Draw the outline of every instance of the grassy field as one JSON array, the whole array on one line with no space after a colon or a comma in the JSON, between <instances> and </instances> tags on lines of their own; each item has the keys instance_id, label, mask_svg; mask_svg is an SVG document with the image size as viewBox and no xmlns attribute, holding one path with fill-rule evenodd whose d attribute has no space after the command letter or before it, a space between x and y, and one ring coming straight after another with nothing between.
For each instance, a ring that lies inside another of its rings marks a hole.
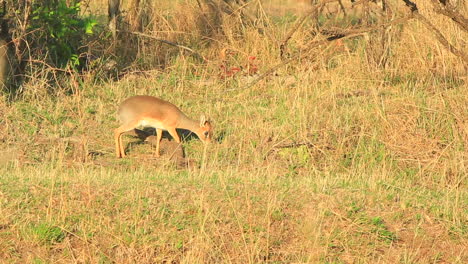
<instances>
[{"instance_id":1,"label":"grassy field","mask_svg":"<svg viewBox=\"0 0 468 264\"><path fill-rule=\"evenodd\" d=\"M268 37L254 28L244 28L242 39L228 33L214 44L197 46L197 51L210 60L204 64L170 46L173 56L167 60L163 69L128 74L117 80L104 81L90 78L73 94L58 89L52 92L44 82L26 82L22 96L10 102L4 94L0 100L0 173L0 263L464 263L468 262L467 189L468 95L466 81L466 65L447 50L416 20L398 29L390 46L389 63L385 69L371 64L371 42L364 37L352 38L311 51L309 56L284 66L252 87L247 86L255 77L244 72L248 56L255 56L260 74L282 61L275 40L282 40L298 19L296 1L263 1L262 9L269 26ZM176 104L189 116L197 118L204 113L211 118L215 127L215 141L207 146L195 139L183 142L186 157L182 162L172 159L167 152L159 158L152 158L150 146L133 137L126 137L128 158L115 159L113 133L118 124L115 113L119 102L136 93L154 95ZM448 20L430 13L431 6L419 1L423 15L429 16L455 46L462 49L468 36ZM175 32L189 29L190 19L168 17L166 21L172 31L162 37L194 43ZM290 53L299 52L310 40L309 28L305 26L290 41ZM221 78L219 66L222 62L234 67L244 66L244 70L233 78ZM187 1L178 1L174 13L186 10ZM236 53L227 58L218 55L227 47ZM285 2L291 9L279 8Z\"/></svg>"}]
</instances>

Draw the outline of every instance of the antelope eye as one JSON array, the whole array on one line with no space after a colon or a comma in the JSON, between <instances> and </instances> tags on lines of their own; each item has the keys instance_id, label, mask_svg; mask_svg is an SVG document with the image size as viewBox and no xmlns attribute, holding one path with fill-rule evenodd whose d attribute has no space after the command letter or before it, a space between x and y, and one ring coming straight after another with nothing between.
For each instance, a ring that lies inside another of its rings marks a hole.
<instances>
[{"instance_id":1,"label":"antelope eye","mask_svg":"<svg viewBox=\"0 0 468 264\"><path fill-rule=\"evenodd\" d=\"M204 134L205 137L208 137L209 133L208 131L205 131Z\"/></svg>"}]
</instances>

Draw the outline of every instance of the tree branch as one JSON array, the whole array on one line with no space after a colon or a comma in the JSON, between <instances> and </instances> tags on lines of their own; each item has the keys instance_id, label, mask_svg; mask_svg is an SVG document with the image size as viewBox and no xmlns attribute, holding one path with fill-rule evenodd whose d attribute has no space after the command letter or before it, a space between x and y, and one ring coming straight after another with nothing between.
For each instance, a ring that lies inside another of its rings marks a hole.
<instances>
[{"instance_id":1,"label":"tree branch","mask_svg":"<svg viewBox=\"0 0 468 264\"><path fill-rule=\"evenodd\" d=\"M323 7L326 3L338 1L336 0L325 0L318 4L314 5L310 11L308 12L301 18L298 21L286 36L284 40L281 42L280 47L280 57L283 58L287 47L287 42L291 39L294 34L304 23L307 17L311 16L314 18L317 16L319 9Z\"/></svg>"},{"instance_id":2,"label":"tree branch","mask_svg":"<svg viewBox=\"0 0 468 264\"><path fill-rule=\"evenodd\" d=\"M409 0L403 0L408 7L409 7L414 18L415 18L421 21L435 36L440 43L453 54L462 59L465 63L466 64L468 64L468 59L467 55L463 52L459 50L449 43L447 40L437 28L425 17L420 14L418 9L415 3L414 3Z\"/></svg>"},{"instance_id":3,"label":"tree branch","mask_svg":"<svg viewBox=\"0 0 468 264\"><path fill-rule=\"evenodd\" d=\"M373 31L381 28L385 28L396 24L400 24L405 22L412 17L404 17L389 22L374 26L347 30L338 30L329 32L330 35L325 39L313 41L310 43L308 48L304 50L299 54L270 68L265 72L247 85L246 89L250 88L266 77L271 74L278 69L294 61L307 57L312 49L325 44L330 43L335 40L349 38L358 36L364 34L364 33Z\"/></svg>"},{"instance_id":4,"label":"tree branch","mask_svg":"<svg viewBox=\"0 0 468 264\"><path fill-rule=\"evenodd\" d=\"M468 32L468 19L466 19L463 15L456 11L455 12L455 7L450 4L449 2L438 0L432 0L432 1L434 5L434 11L442 15L449 17L453 21L459 25L465 32Z\"/></svg>"}]
</instances>

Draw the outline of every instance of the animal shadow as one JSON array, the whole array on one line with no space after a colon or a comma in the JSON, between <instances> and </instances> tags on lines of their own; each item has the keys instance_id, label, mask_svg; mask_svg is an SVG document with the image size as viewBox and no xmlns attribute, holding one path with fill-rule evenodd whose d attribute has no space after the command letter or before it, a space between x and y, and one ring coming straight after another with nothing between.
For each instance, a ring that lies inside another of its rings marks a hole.
<instances>
[{"instance_id":1,"label":"animal shadow","mask_svg":"<svg viewBox=\"0 0 468 264\"><path fill-rule=\"evenodd\" d=\"M171 135L167 131L163 131L162 139L160 143L161 152L162 156L167 154L170 155L170 159L180 160L185 158L185 151L182 145L175 142ZM140 141L130 142L126 148L126 152L134 146L149 143L153 148L157 142L157 138L155 135L155 128L144 128L143 130L137 129L124 133L125 135L129 135L140 139ZM183 135L181 132L179 135ZM182 138L186 138L182 136Z\"/></svg>"}]
</instances>

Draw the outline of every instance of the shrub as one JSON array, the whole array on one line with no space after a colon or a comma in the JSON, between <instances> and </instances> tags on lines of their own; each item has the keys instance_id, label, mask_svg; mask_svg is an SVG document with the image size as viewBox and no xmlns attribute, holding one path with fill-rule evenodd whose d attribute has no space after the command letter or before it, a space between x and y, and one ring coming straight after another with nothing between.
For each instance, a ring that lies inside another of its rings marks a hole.
<instances>
[{"instance_id":1,"label":"shrub","mask_svg":"<svg viewBox=\"0 0 468 264\"><path fill-rule=\"evenodd\" d=\"M33 8L33 15L30 27L36 38L37 45L45 48L48 56L52 63L59 67L64 67L69 64L74 67L80 65L79 57L80 51L85 35L93 33L93 29L97 22L93 19L89 17L80 17L80 4L79 0L72 1L69 6L65 0L59 0L57 5L51 4L49 0L44 3L37 3Z\"/></svg>"}]
</instances>

